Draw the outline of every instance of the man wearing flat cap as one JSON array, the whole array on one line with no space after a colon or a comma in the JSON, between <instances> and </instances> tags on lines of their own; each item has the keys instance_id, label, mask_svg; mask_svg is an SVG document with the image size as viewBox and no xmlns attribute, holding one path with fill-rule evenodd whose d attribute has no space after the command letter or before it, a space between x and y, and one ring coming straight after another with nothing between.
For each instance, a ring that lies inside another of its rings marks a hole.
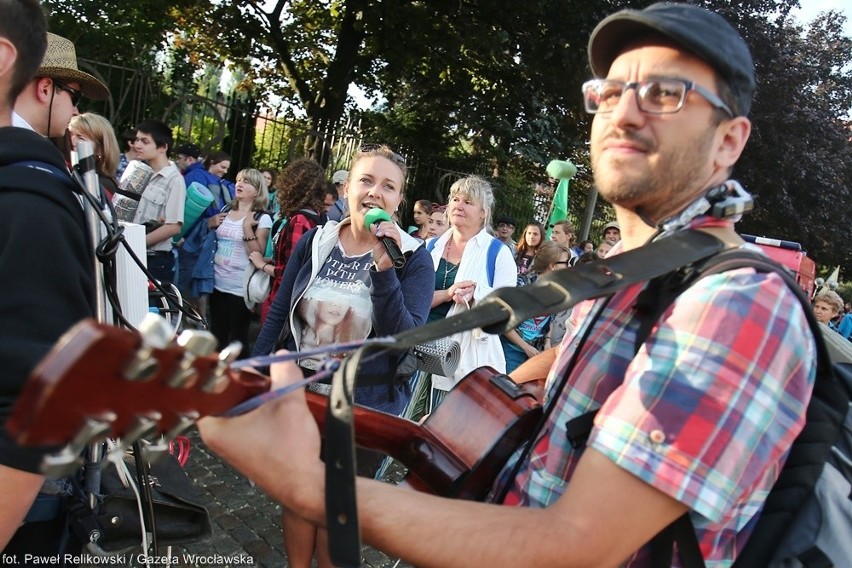
<instances>
[{"instance_id":1,"label":"man wearing flat cap","mask_svg":"<svg viewBox=\"0 0 852 568\"><path fill-rule=\"evenodd\" d=\"M517 381L548 375L545 420L527 453L512 459L491 490L498 505L449 500L364 479L356 481L360 531L365 540L417 566L651 566L651 540L679 517L691 520L699 555L712 566L730 566L743 549L794 438L802 428L814 377L814 342L800 304L779 276L740 268L704 278L685 291L661 315L637 349L634 305L645 283L629 286L609 297L580 303L573 310L575 332L566 335L559 348L539 354L511 375ZM740 34L722 17L697 6L669 3L615 13L595 27L588 47L593 76L582 88L586 110L592 114L591 157L597 190L615 209L622 237L612 254L640 248L649 241L686 229L704 229L736 247L733 219L710 217L709 199L745 197L729 176L751 133L748 114L755 88L752 57ZM325 526L324 465L319 456L319 434L300 391L236 419L206 418L199 423L205 442L298 516ZM272 377L281 387L302 378L293 364L273 365ZM568 437L568 423L597 411L587 438ZM672 544L653 552L671 565Z\"/></svg>"},{"instance_id":2,"label":"man wearing flat cap","mask_svg":"<svg viewBox=\"0 0 852 568\"><path fill-rule=\"evenodd\" d=\"M13 125L33 130L48 138L56 138L64 135L70 119L78 114L78 105L83 97L99 101L109 98L109 90L101 81L89 74L79 70L74 45L71 41L48 31L48 44L47 51L34 79L28 84L16 100L13 117Z\"/></svg>"}]
</instances>

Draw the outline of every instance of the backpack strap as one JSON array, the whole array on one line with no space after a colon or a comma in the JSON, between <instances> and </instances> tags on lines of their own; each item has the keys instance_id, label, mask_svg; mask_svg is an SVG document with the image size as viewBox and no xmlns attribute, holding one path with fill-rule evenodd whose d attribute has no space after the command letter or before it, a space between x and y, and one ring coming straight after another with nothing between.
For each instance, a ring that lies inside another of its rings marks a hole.
<instances>
[{"instance_id":1,"label":"backpack strap","mask_svg":"<svg viewBox=\"0 0 852 568\"><path fill-rule=\"evenodd\" d=\"M498 238L492 238L492 239L487 252L487 276L489 285L493 288L496 269L496 261L503 243Z\"/></svg>"}]
</instances>

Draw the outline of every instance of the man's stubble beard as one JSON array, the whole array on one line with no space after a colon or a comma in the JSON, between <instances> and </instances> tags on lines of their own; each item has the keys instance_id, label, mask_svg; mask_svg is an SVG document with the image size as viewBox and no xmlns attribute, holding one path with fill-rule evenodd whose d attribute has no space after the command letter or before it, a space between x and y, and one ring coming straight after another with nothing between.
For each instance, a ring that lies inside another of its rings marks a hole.
<instances>
[{"instance_id":1,"label":"man's stubble beard","mask_svg":"<svg viewBox=\"0 0 852 568\"><path fill-rule=\"evenodd\" d=\"M660 220L677 211L682 205L691 201L703 190L707 175L701 167L709 152L713 139L713 130L709 129L705 135L686 146L677 144L673 150L665 154L660 154L658 145L646 145L648 156L656 158L653 162L647 161L642 165L647 173L640 175L618 175L618 169L632 167L625 164L626 160L606 158L607 166L601 166L601 156L593 156L594 181L599 194L609 203L633 210L641 207L645 212ZM635 137L627 135L628 140Z\"/></svg>"}]
</instances>

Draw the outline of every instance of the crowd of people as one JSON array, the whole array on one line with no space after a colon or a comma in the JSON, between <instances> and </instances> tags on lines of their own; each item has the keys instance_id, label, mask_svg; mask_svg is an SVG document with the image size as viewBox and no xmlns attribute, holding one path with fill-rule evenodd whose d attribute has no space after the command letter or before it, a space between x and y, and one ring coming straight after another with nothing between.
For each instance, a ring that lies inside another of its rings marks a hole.
<instances>
[{"instance_id":1,"label":"crowd of people","mask_svg":"<svg viewBox=\"0 0 852 568\"><path fill-rule=\"evenodd\" d=\"M85 218L68 171L69 154L81 141L92 142L104 200L132 197L137 203L131 221L146 227L147 267L154 281L176 286L200 313L222 349L236 341L246 346L243 356L305 350L396 334L473 309L496 288L530 285L553 272L639 248L660 236L667 221L719 236L729 246L740 246L731 221L698 214L682 219L696 201L726 181L750 136L749 111L755 87L751 54L737 31L717 14L686 4L663 4L615 13L596 27L588 47L594 78L582 87L586 110L592 114L591 155L598 192L614 206L616 219L605 223L597 243L578 240L572 222L518 224L501 210L489 181L472 175L456 180L443 204L422 199L406 206L407 160L387 145L365 145L353 155L347 169L330 172L311 159L296 159L282 169L244 168L229 182L230 155L189 143L175 147L170 126L150 118L118 137L105 117L76 111L82 97L105 99L109 91L98 79L78 70L73 43L48 32L37 0L0 0L0 169L33 159L47 166L30 172L32 189L1 178L0 202L16 213L0 227L0 266L7 275L27 268L30 278L13 282L3 295L4 317L0 326L0 359L4 364L0 416L4 422L30 371L66 329L95 312L93 254ZM743 546L793 440L802 427L815 372L813 339L796 300L779 277L739 268L707 279L681 294L639 347L632 313L644 282L556 314L537 315L499 336L479 329L455 333L462 357L453 376L427 375L405 366L405 355L387 354L365 361L357 378L354 402L383 412L420 419L433 411L466 375L486 365L520 383L541 381L552 409L529 452L507 466L493 491L502 507L419 494L374 481L384 455L357 450L359 516L365 540L417 565L563 565L648 565L650 538L687 512L708 562L731 564ZM284 539L290 566L329 565L319 433L298 392L236 419L204 419L200 428L208 445L283 504ZM19 447L0 431L0 551L9 552L69 551L64 513L33 519L31 506L46 482L38 468L45 451ZM850 337L852 320L836 292L823 292L813 299L817 319ZM278 385L321 374L325 358L306 354L294 363L273 365L270 372ZM587 444L579 448L566 438L566 422L593 409L600 409ZM121 181L141 163L149 172L144 191L133 196ZM247 293L246 278L256 272L269 279L270 293L259 300ZM208 199L190 222L188 204L198 195ZM764 419L765 409L783 406L786 420ZM331 380L322 377L307 388L328 394ZM251 350L249 326L256 315L262 326ZM411 211L412 227L405 231L397 220ZM41 219L39 239L32 239L33 219ZM48 138L65 138L65 155ZM754 434L740 443L735 436L743 428ZM752 329L747 342L731 329ZM399 249L405 264L395 264L393 249ZM378 208L391 220L374 219Z\"/></svg>"}]
</instances>

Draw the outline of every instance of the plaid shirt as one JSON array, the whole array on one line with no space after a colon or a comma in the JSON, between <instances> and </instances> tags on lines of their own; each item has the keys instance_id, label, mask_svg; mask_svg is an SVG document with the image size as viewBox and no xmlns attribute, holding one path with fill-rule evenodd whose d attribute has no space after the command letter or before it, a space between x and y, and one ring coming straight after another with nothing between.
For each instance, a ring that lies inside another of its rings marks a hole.
<instances>
[{"instance_id":1,"label":"plaid shirt","mask_svg":"<svg viewBox=\"0 0 852 568\"><path fill-rule=\"evenodd\" d=\"M815 375L815 354L812 335L797 300L777 274L757 274L753 269L741 269L703 278L681 294L665 313L637 354L634 345L638 325L632 309L643 285L634 285L610 298L582 303L575 309L576 333L566 335L547 381L549 387L565 374L574 349L582 349L563 392L554 394L556 407L507 496L506 505L544 507L556 501L564 491L583 450L573 450L566 440L566 421L600 407L588 444L645 482L688 506L708 566L728 566L741 550L792 443L802 427ZM627 566L648 566L648 546L629 559ZM590 324L592 328L585 344L580 341Z\"/></svg>"}]
</instances>

